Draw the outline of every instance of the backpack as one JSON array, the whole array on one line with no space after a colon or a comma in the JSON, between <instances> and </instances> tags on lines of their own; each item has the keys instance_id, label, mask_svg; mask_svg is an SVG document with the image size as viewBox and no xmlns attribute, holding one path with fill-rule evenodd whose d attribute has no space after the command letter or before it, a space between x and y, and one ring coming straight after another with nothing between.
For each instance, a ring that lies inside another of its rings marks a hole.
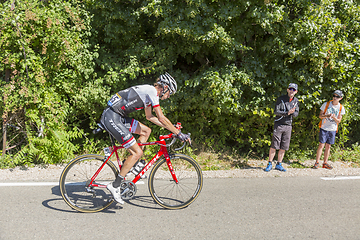
<instances>
[{"instance_id":1,"label":"backpack","mask_svg":"<svg viewBox=\"0 0 360 240\"><path fill-rule=\"evenodd\" d=\"M324 110L324 114L325 114L329 106L330 102L334 101L332 100L330 101L328 101L326 105ZM324 124L326 121L326 119L321 119L319 123L319 128L321 128L323 120L324 120ZM342 108L342 106L339 102L340 106L338 118L340 116ZM336 132L338 132L338 122L337 124L337 128Z\"/></svg>"}]
</instances>

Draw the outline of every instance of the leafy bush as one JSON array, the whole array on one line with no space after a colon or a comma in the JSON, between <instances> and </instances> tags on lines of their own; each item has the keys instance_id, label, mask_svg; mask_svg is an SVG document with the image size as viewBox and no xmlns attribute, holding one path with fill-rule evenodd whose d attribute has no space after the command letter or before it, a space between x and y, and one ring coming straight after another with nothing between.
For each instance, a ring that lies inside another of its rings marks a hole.
<instances>
[{"instance_id":1,"label":"leafy bush","mask_svg":"<svg viewBox=\"0 0 360 240\"><path fill-rule=\"evenodd\" d=\"M167 117L174 122L181 121L185 127L184 131L191 132L196 149L212 148L215 152L234 150L243 155L251 151L259 156L267 156L273 127L273 109L276 98L285 93L289 82L296 82L299 86L300 114L294 121L290 151L294 158L308 157L317 145L318 121L319 109L322 103L331 99L332 92L336 89L342 89L346 96L342 101L347 111L340 126L336 147L345 149L358 142L359 119L360 43L360 8L358 2L341 0L304 0L244 1L236 0L160 1L151 0L141 1L57 1L48 2L28 0L17 3L13 10L9 0L1 4L0 34L0 70L3 74L1 81L1 106L2 120L21 128L21 133L12 141L18 145L11 154L21 151L17 156L32 156L29 161L39 161L54 162L105 144L90 133L100 116L109 96L122 89L136 84L153 83L159 74L168 71L177 79L179 90L171 99L161 104ZM164 133L159 127L152 125L154 137ZM147 124L142 112L131 115ZM9 134L16 137L16 130L11 128ZM6 78L6 74L10 69L12 78Z\"/></svg>"},{"instance_id":2,"label":"leafy bush","mask_svg":"<svg viewBox=\"0 0 360 240\"><path fill-rule=\"evenodd\" d=\"M115 1L111 3L111 7L104 8L104 1L90 2L89 8L95 15L93 26L100 41L100 59L104 79L111 79L112 92L134 84L133 78L138 77L136 83L151 83L160 72L167 70L176 77L179 87L179 92L164 104L166 114L172 120L181 121L199 145L205 145L218 151L227 147L236 147L247 153L250 149L266 156L270 144L273 125L273 107L277 97L286 93L285 89L290 82L299 83L300 115L294 122L292 145L292 151L298 152L312 148L317 142L319 108L323 102L330 100L332 92L336 89L342 89L346 96L343 103L348 111L341 125L339 145L343 146L349 140L348 133L352 126L351 122L359 117L354 114L359 111L358 99L359 69L359 5L351 1L246 1L201 1L164 2L154 1L127 2ZM154 136L160 134L159 128L155 127ZM359 136L353 136L352 141L359 141ZM114 72L121 74L115 76Z\"/></svg>"},{"instance_id":3,"label":"leafy bush","mask_svg":"<svg viewBox=\"0 0 360 240\"><path fill-rule=\"evenodd\" d=\"M94 64L93 60L97 55L96 51L90 51L89 41L90 31L90 17L79 1L43 1L27 0L19 2L7 1L1 3L0 34L0 71L3 76L0 80L1 89L0 110L2 117L2 125L7 128L7 140L8 152L12 157L13 164L18 165L43 162L48 163L57 163L72 156L79 148L73 141L82 136L83 130L77 127L81 125L82 115L93 113L89 109L93 99L98 100L100 88L88 90L88 86L95 87L90 77L94 71ZM78 111L82 107L83 112Z\"/></svg>"}]
</instances>

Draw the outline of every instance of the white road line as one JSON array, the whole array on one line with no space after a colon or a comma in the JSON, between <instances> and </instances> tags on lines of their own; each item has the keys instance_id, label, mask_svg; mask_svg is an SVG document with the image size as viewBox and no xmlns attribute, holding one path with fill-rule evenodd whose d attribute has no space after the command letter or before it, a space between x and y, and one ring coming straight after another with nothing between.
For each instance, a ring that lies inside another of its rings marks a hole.
<instances>
[{"instance_id":1,"label":"white road line","mask_svg":"<svg viewBox=\"0 0 360 240\"><path fill-rule=\"evenodd\" d=\"M0 183L0 187L6 187L11 186L9 187L18 186L56 186L60 183L56 182L11 182L7 183Z\"/></svg>"},{"instance_id":2,"label":"white road line","mask_svg":"<svg viewBox=\"0 0 360 240\"><path fill-rule=\"evenodd\" d=\"M360 179L360 176L336 176L332 177L321 177L322 180L349 180Z\"/></svg>"},{"instance_id":3,"label":"white road line","mask_svg":"<svg viewBox=\"0 0 360 240\"><path fill-rule=\"evenodd\" d=\"M23 186L57 186L60 184L57 182L10 182L6 183L0 183L0 187L6 187ZM141 184L145 184L145 182L143 181L139 181L135 184L137 185Z\"/></svg>"}]
</instances>

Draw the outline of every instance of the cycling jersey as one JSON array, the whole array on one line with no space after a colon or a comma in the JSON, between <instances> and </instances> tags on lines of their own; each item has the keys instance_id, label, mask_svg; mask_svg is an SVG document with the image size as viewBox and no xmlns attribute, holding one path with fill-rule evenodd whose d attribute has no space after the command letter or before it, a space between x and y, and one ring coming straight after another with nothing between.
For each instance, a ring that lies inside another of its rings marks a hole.
<instances>
[{"instance_id":1,"label":"cycling jersey","mask_svg":"<svg viewBox=\"0 0 360 240\"><path fill-rule=\"evenodd\" d=\"M118 92L114 95L111 98L108 102L108 107L104 111L101 118L101 122L109 133L121 144L126 148L128 148L136 144L136 141L132 134L135 132L139 121L126 116L130 113L151 106L155 108L159 106L159 97L157 91L155 87L150 85L138 85Z\"/></svg>"},{"instance_id":2,"label":"cycling jersey","mask_svg":"<svg viewBox=\"0 0 360 240\"><path fill-rule=\"evenodd\" d=\"M130 113L138 110L145 109L143 108L151 106L154 108L159 106L159 97L157 91L155 87L150 85L139 85L137 86L131 87L127 89L119 91L119 92L112 96L108 102L108 106L114 111L124 117Z\"/></svg>"}]
</instances>

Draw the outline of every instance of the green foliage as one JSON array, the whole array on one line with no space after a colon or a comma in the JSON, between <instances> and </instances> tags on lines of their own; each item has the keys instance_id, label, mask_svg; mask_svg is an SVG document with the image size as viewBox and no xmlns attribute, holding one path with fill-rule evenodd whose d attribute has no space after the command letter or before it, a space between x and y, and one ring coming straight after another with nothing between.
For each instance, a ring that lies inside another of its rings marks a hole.
<instances>
[{"instance_id":1,"label":"green foliage","mask_svg":"<svg viewBox=\"0 0 360 240\"><path fill-rule=\"evenodd\" d=\"M277 97L284 93L289 82L299 83L300 115L295 119L291 150L297 152L316 148L317 142L319 108L323 102L330 100L333 89L342 89L346 96L343 103L348 111L340 127L338 144L342 146L349 141L355 142L359 140L358 136L347 137L351 128L357 127L359 107L357 100L359 93L359 6L356 2L331 0L317 1L211 1L201 0L197 1L133 1L123 2L87 1L90 11L94 13L93 31L99 38L101 68L105 79L109 78L108 73L119 72L118 77L112 77L112 92L137 83L148 83L154 81L154 77L166 69L176 77L180 89L178 93L162 105L167 116L174 121L181 121L197 143L218 150L236 146L244 152L252 150L266 156L270 143L273 124L273 107ZM162 133L159 128L154 127L154 136ZM138 81L131 80L138 76Z\"/></svg>"},{"instance_id":2,"label":"green foliage","mask_svg":"<svg viewBox=\"0 0 360 240\"><path fill-rule=\"evenodd\" d=\"M10 156L9 155L5 155L5 157L1 158L0 161L0 167L1 169L10 167L14 167L16 166L13 162ZM0 154L2 154L2 151L0 151Z\"/></svg>"},{"instance_id":3,"label":"green foliage","mask_svg":"<svg viewBox=\"0 0 360 240\"><path fill-rule=\"evenodd\" d=\"M18 165L33 162L57 163L72 156L79 147L74 144L74 140L82 136L83 131L76 127L71 123L78 120L78 108L90 105L92 99L98 100L91 94L98 91L91 91L87 89L94 81L90 78L95 70L93 60L97 55L96 51L90 49L89 41L90 31L89 23L91 18L78 1L41 1L29 0L19 2L6 1L1 4L0 33L0 57L1 61L0 68L1 75L0 84L1 100L0 109L3 121L16 127L16 129L9 129L7 136L9 140L8 146L16 147L8 151L13 157L13 164ZM5 79L6 71L10 72L10 79ZM81 114L94 114L87 109Z\"/></svg>"},{"instance_id":4,"label":"green foliage","mask_svg":"<svg viewBox=\"0 0 360 240\"><path fill-rule=\"evenodd\" d=\"M306 158L316 149L320 106L324 102L330 100L334 89L342 89L346 97L342 100L347 112L341 123L336 146L344 150L359 141L360 108L359 103L360 11L359 2L344 0L252 0L246 1L220 0L173 1L141 0L117 1L93 0L61 2L57 0L49 2L26 0L16 4L12 11L10 0L1 5L0 31L0 63L2 104L0 108L2 115L24 120L11 122L22 129L15 142L26 139L22 146L22 156L31 152L46 162L52 160L51 154L60 154L54 161L69 157L65 153L88 151L105 143L90 134L89 128L95 126L110 95L122 89L137 84L152 84L160 73L168 71L176 78L179 88L177 93L161 105L167 117L174 122L181 121L185 132L190 132L197 149L210 148L215 151L237 149L239 154L245 154L251 151L260 156L267 156L273 127L273 108L277 97L286 93L285 89L291 81L299 85L300 114L294 121L290 153L298 153L299 158ZM142 112L131 115L152 128L152 139L165 131L147 122ZM4 82L6 69L11 69L12 75L10 82ZM41 141L36 138L45 138L56 146ZM8 131L15 136L17 132L12 128Z\"/></svg>"},{"instance_id":5,"label":"green foliage","mask_svg":"<svg viewBox=\"0 0 360 240\"><path fill-rule=\"evenodd\" d=\"M354 144L350 147L345 148L341 148L338 146L335 148L331 149L332 153L330 157L330 158L332 161L336 161L340 160L343 161L356 163L360 163L360 147L359 143L355 143L357 144Z\"/></svg>"}]
</instances>

